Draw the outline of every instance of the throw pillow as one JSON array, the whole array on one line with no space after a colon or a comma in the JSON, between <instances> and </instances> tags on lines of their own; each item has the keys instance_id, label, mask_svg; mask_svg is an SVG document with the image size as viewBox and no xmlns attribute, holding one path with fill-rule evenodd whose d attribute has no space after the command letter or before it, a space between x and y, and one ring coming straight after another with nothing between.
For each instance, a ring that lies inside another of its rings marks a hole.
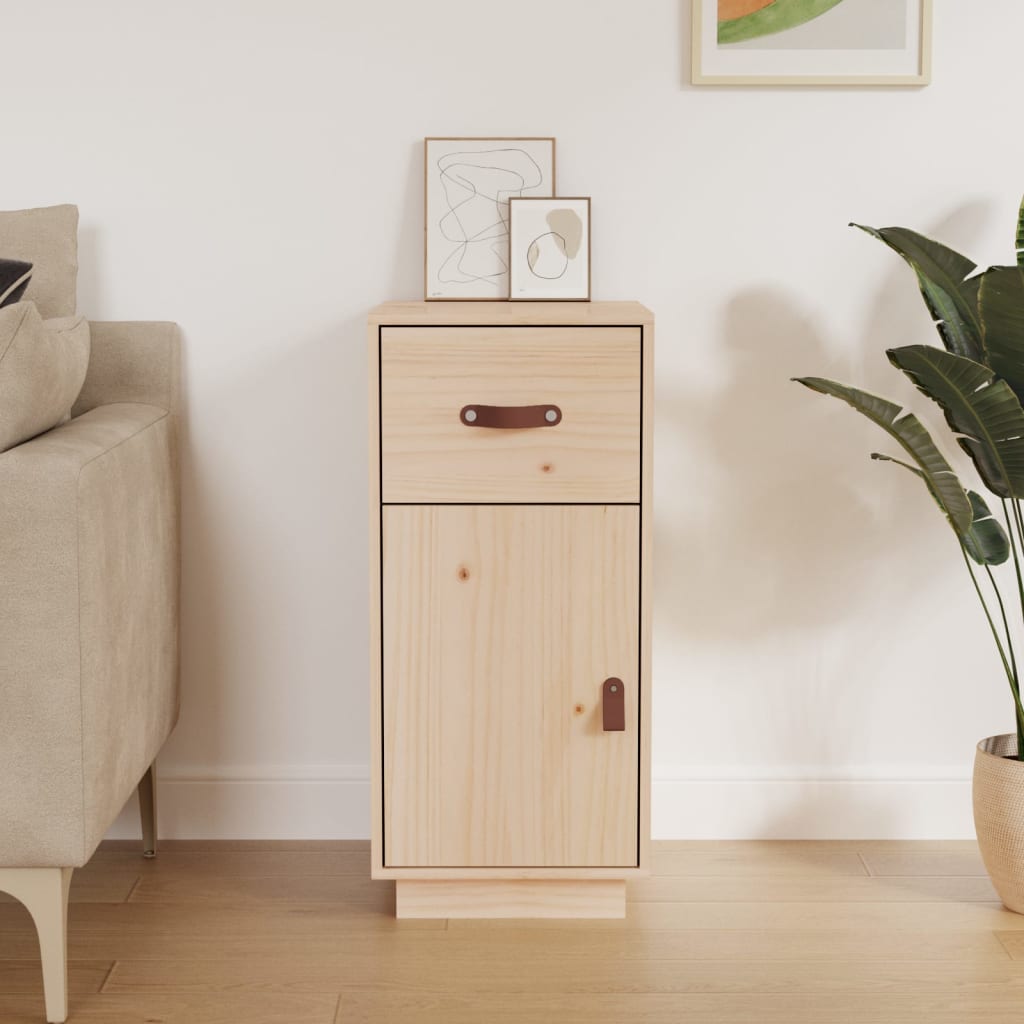
<instances>
[{"instance_id":1,"label":"throw pillow","mask_svg":"<svg viewBox=\"0 0 1024 1024\"><path fill-rule=\"evenodd\" d=\"M79 316L43 321L33 302L22 302L0 308L0 453L51 429L67 419L84 382L90 356L90 334L88 320Z\"/></svg>"},{"instance_id":2,"label":"throw pillow","mask_svg":"<svg viewBox=\"0 0 1024 1024\"><path fill-rule=\"evenodd\" d=\"M46 318L71 316L76 312L77 245L78 209L73 204L35 209L12 211L0 210L0 252L4 257L31 262L34 266L32 280L25 294L25 300L35 302L41 315Z\"/></svg>"},{"instance_id":3,"label":"throw pillow","mask_svg":"<svg viewBox=\"0 0 1024 1024\"><path fill-rule=\"evenodd\" d=\"M31 278L32 264L18 260L13 260L0 258L0 307L19 302Z\"/></svg>"}]
</instances>

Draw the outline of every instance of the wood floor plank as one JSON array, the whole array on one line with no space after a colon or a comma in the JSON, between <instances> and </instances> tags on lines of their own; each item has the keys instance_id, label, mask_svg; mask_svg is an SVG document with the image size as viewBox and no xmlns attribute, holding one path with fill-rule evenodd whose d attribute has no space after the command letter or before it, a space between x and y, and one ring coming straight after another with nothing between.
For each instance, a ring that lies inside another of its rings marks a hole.
<instances>
[{"instance_id":1,"label":"wood floor plank","mask_svg":"<svg viewBox=\"0 0 1024 1024\"><path fill-rule=\"evenodd\" d=\"M864 850L862 855L871 874L878 876L985 876L986 872L980 855L975 847L962 850L948 850L944 851L907 849L892 851L881 851Z\"/></svg>"},{"instance_id":2,"label":"wood floor plank","mask_svg":"<svg viewBox=\"0 0 1024 1024\"><path fill-rule=\"evenodd\" d=\"M856 849L852 844L843 849L832 847L821 849L810 843L806 848L797 843L744 843L685 845L656 844L653 853L653 873L657 875L676 875L737 877L748 875L763 877L786 876L864 876L868 873Z\"/></svg>"},{"instance_id":3,"label":"wood floor plank","mask_svg":"<svg viewBox=\"0 0 1024 1024\"><path fill-rule=\"evenodd\" d=\"M181 879L200 877L242 877L344 875L367 879L370 872L370 850L311 850L169 851L161 849L156 858L146 861L135 852L100 849L82 871L99 875L109 872L134 871L143 877L166 876Z\"/></svg>"},{"instance_id":4,"label":"wood floor plank","mask_svg":"<svg viewBox=\"0 0 1024 1024\"><path fill-rule=\"evenodd\" d=\"M322 852L369 851L369 840L269 840L229 839L198 839L170 840L160 839L158 855L167 852L264 852L269 851L302 852L318 851ZM100 843L99 851L141 852L141 839L127 840L105 840Z\"/></svg>"},{"instance_id":5,"label":"wood floor plank","mask_svg":"<svg viewBox=\"0 0 1024 1024\"><path fill-rule=\"evenodd\" d=\"M263 877L238 876L214 877L197 874L190 877L180 877L175 874L164 873L141 878L131 896L131 903L177 903L224 904L240 906L256 903L318 903L361 904L393 913L395 901L394 885L389 882L373 882L365 875L274 875Z\"/></svg>"},{"instance_id":6,"label":"wood floor plank","mask_svg":"<svg viewBox=\"0 0 1024 1024\"><path fill-rule=\"evenodd\" d=\"M613 994L518 995L514 1000L497 1000L487 995L469 996L429 993L344 993L338 1008L337 1024L517 1024L623 1024L678 1024L682 1021L697 1021L703 1024L789 1024L802 1020L816 1024L982 1024L1019 1024L1019 1011L999 993L965 996L943 992L926 994L874 993L837 999L833 994L780 994L732 995L631 993L627 995Z\"/></svg>"},{"instance_id":7,"label":"wood floor plank","mask_svg":"<svg viewBox=\"0 0 1024 1024\"><path fill-rule=\"evenodd\" d=\"M1010 957L1016 961L1020 961L1024 962L1024 932L1014 931L1016 932L996 932L998 938Z\"/></svg>"},{"instance_id":8,"label":"wood floor plank","mask_svg":"<svg viewBox=\"0 0 1024 1024\"><path fill-rule=\"evenodd\" d=\"M240 1024L335 1024L338 999L335 995L262 993L257 995L146 995L142 997L131 995L96 995L77 1000L71 1008L69 1024ZM25 995L0 1000L3 1024L40 1024L44 1020L41 1001Z\"/></svg>"},{"instance_id":9,"label":"wood floor plank","mask_svg":"<svg viewBox=\"0 0 1024 1024\"><path fill-rule=\"evenodd\" d=\"M654 851L659 852L749 852L789 850L800 855L812 857L823 852L847 852L879 845L889 848L938 849L948 848L951 843L962 847L966 841L894 840L845 840L833 839L811 840L779 839L682 839L674 840L662 839L653 841Z\"/></svg>"},{"instance_id":10,"label":"wood floor plank","mask_svg":"<svg viewBox=\"0 0 1024 1024\"><path fill-rule=\"evenodd\" d=\"M387 943L412 932L444 931L445 921L395 921L392 915L357 904L338 906L324 904L248 907L122 903L118 904L80 904L69 909L69 957L84 960L116 960L127 955L140 959L220 958L235 956L273 956L303 948L338 948L338 943L361 944L371 949L376 939L384 951L390 948ZM0 957L7 959L37 959L38 945L31 920L22 906L0 906Z\"/></svg>"},{"instance_id":11,"label":"wood floor plank","mask_svg":"<svg viewBox=\"0 0 1024 1024\"><path fill-rule=\"evenodd\" d=\"M73 873L69 898L71 903L116 903L125 902L138 880L138 875L133 873L117 872L99 874L86 872L84 868ZM5 893L0 893L0 903L14 903L13 897Z\"/></svg>"},{"instance_id":12,"label":"wood floor plank","mask_svg":"<svg viewBox=\"0 0 1024 1024\"><path fill-rule=\"evenodd\" d=\"M0 995L38 994L41 1007L43 989L41 967L38 960L0 960ZM68 975L70 996L75 999L85 995L98 993L111 971L114 962L106 961L77 961L69 963Z\"/></svg>"},{"instance_id":13,"label":"wood floor plank","mask_svg":"<svg viewBox=\"0 0 1024 1024\"><path fill-rule=\"evenodd\" d=\"M318 954L244 960L190 961L118 961L102 991L113 994L267 992L317 992L402 991L443 993L565 993L625 994L633 992L664 993L862 993L866 992L929 993L946 987L964 995L982 995L995 987L1024 1002L1024 964L1004 959L976 963L864 961L844 962L746 961L739 970L734 960L707 961L659 959L624 961L612 955L581 956L560 954L556 949L521 946L511 958L508 948L443 941L415 951L402 950L387 959Z\"/></svg>"},{"instance_id":14,"label":"wood floor plank","mask_svg":"<svg viewBox=\"0 0 1024 1024\"><path fill-rule=\"evenodd\" d=\"M370 882L366 843L166 844L155 862L140 861L137 844L106 844L77 878L70 918L71 1024L329 1024L680 1024L921 1024L1019 1024L1024 998L1024 918L1000 908L971 843L656 843L654 876L631 883L626 921L395 921L391 884ZM0 901L0 1022L40 1024L42 991L37 938L28 913L19 905Z\"/></svg>"},{"instance_id":15,"label":"wood floor plank","mask_svg":"<svg viewBox=\"0 0 1024 1024\"><path fill-rule=\"evenodd\" d=\"M832 930L840 920L844 927L857 930L914 930L918 929L991 931L1024 929L1024 916L1014 914L996 903L875 902L761 902L636 902L628 904L625 920L591 921L589 927L595 929L619 928L665 930L745 929L768 930L817 929ZM448 929L494 929L587 927L583 922L537 921L453 920L449 921Z\"/></svg>"},{"instance_id":16,"label":"wood floor plank","mask_svg":"<svg viewBox=\"0 0 1024 1024\"><path fill-rule=\"evenodd\" d=\"M996 902L998 898L988 878L971 876L936 877L798 876L783 875L771 877L747 876L655 876L629 882L627 888L628 900L635 902L916 902L943 901Z\"/></svg>"}]
</instances>

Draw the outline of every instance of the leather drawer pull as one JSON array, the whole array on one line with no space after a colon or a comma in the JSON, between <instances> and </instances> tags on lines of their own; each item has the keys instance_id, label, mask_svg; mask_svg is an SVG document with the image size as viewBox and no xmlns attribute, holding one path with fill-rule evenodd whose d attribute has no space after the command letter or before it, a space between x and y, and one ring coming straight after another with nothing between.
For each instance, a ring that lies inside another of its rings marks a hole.
<instances>
[{"instance_id":1,"label":"leather drawer pull","mask_svg":"<svg viewBox=\"0 0 1024 1024\"><path fill-rule=\"evenodd\" d=\"M562 413L559 406L550 405L512 406L468 405L460 410L460 420L465 426L507 429L527 429L557 426L561 421Z\"/></svg>"},{"instance_id":2,"label":"leather drawer pull","mask_svg":"<svg viewBox=\"0 0 1024 1024\"><path fill-rule=\"evenodd\" d=\"M622 680L616 677L612 677L605 680L602 693L603 731L625 731L625 713L624 686Z\"/></svg>"}]
</instances>

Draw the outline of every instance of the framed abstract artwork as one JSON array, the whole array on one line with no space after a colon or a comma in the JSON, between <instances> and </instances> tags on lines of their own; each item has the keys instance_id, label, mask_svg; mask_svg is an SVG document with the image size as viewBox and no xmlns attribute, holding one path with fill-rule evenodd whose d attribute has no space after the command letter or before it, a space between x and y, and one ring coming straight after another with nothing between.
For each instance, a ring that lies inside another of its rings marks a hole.
<instances>
[{"instance_id":1,"label":"framed abstract artwork","mask_svg":"<svg viewBox=\"0 0 1024 1024\"><path fill-rule=\"evenodd\" d=\"M424 296L426 300L501 300L509 298L509 202L512 198L553 196L555 191L555 138L447 138L429 137L425 139L425 281Z\"/></svg>"},{"instance_id":2,"label":"framed abstract artwork","mask_svg":"<svg viewBox=\"0 0 1024 1024\"><path fill-rule=\"evenodd\" d=\"M853 85L925 85L930 81L932 0L693 0L692 82L696 84Z\"/></svg>"},{"instance_id":3,"label":"framed abstract artwork","mask_svg":"<svg viewBox=\"0 0 1024 1024\"><path fill-rule=\"evenodd\" d=\"M590 199L586 197L569 197L547 198L518 197L510 199L510 300L565 300L586 301L590 299Z\"/></svg>"}]
</instances>

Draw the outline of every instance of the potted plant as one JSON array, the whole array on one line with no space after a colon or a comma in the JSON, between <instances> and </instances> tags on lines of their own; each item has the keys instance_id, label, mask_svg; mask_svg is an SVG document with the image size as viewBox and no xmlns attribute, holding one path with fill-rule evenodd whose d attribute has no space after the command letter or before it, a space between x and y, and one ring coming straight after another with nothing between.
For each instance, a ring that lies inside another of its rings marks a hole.
<instances>
[{"instance_id":1,"label":"potted plant","mask_svg":"<svg viewBox=\"0 0 1024 1024\"><path fill-rule=\"evenodd\" d=\"M992 503L975 490L965 488L920 420L897 404L849 386L816 377L794 378L814 391L841 399L887 432L902 449L901 457L875 453L870 457L902 466L919 478L949 523L983 610L1009 684L1015 710L1016 732L983 740L976 750L973 786L974 817L982 857L1000 898L1009 909L1024 914L1024 715L1020 686L1024 655L1024 531L1024 341L1024 203L1017 220L1017 264L979 271L974 263L956 251L904 228L862 228L898 253L913 270L943 346L913 345L887 350L889 361L941 408L956 443L969 455Z\"/></svg>"}]
</instances>

